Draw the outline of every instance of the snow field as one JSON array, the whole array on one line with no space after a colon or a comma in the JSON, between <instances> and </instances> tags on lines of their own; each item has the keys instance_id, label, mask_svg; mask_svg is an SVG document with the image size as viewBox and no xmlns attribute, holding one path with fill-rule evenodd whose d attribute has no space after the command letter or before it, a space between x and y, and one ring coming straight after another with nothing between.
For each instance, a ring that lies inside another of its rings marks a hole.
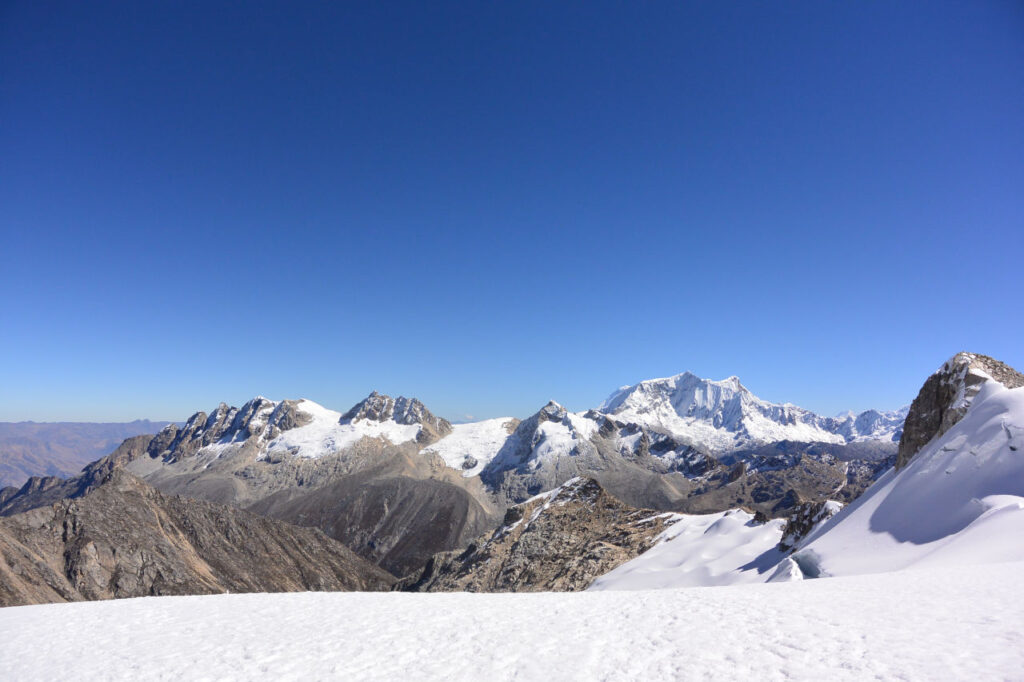
<instances>
[{"instance_id":1,"label":"snow field","mask_svg":"<svg viewBox=\"0 0 1024 682\"><path fill-rule=\"evenodd\" d=\"M763 524L753 523L754 515L735 508L721 513L702 515L666 514L662 515L671 526L661 533L655 545L642 554L598 578L589 590L638 590L723 585L767 581L783 556L776 548L783 535L785 520L776 519Z\"/></svg>"},{"instance_id":2,"label":"snow field","mask_svg":"<svg viewBox=\"0 0 1024 682\"><path fill-rule=\"evenodd\" d=\"M1024 563L946 568L786 583L655 591L519 594L308 593L166 597L0 609L0 655L6 679L159 680L569 680L706 680L1021 679L1024 668Z\"/></svg>"}]
</instances>

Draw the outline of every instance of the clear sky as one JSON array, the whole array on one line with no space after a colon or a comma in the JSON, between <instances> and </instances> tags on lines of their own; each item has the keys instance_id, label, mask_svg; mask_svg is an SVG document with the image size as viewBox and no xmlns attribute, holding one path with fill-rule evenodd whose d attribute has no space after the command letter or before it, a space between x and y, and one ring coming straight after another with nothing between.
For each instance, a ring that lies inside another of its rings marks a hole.
<instances>
[{"instance_id":1,"label":"clear sky","mask_svg":"<svg viewBox=\"0 0 1024 682\"><path fill-rule=\"evenodd\" d=\"M551 397L576 410L595 406L620 385L688 370L717 380L735 374L759 396L827 413L907 404L928 374L956 350L976 350L1024 367L1024 3L1009 2L784 2L223 3L203 2L3 2L0 15L0 420L180 418L223 401L239 404L251 396L307 397L342 411L372 390L421 397L433 411L453 419L532 414Z\"/></svg>"}]
</instances>

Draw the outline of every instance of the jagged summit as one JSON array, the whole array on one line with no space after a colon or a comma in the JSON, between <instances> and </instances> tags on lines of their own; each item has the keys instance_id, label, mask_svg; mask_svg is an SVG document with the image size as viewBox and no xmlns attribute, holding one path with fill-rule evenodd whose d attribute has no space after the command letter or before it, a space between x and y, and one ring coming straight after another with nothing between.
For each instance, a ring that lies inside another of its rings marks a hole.
<instances>
[{"instance_id":1,"label":"jagged summit","mask_svg":"<svg viewBox=\"0 0 1024 682\"><path fill-rule=\"evenodd\" d=\"M363 420L382 422L392 422L404 426L420 425L426 437L419 442L424 442L428 439L432 442L452 432L452 425L448 420L434 416L419 399L400 396L396 399L373 390L368 397L358 403L340 417L339 424L355 424Z\"/></svg>"},{"instance_id":2,"label":"jagged summit","mask_svg":"<svg viewBox=\"0 0 1024 682\"><path fill-rule=\"evenodd\" d=\"M622 386L610 395L597 410L612 413L633 407L643 407L644 397L669 393L673 395L683 408L687 398L691 402L701 403L716 399L727 399L739 393L749 393L737 376L732 376L720 381L716 381L702 378L688 371L673 376L646 380L633 385Z\"/></svg>"},{"instance_id":3,"label":"jagged summit","mask_svg":"<svg viewBox=\"0 0 1024 682\"><path fill-rule=\"evenodd\" d=\"M550 400L536 415L540 421L552 421L559 422L565 419L568 412L562 405L553 400Z\"/></svg>"},{"instance_id":4,"label":"jagged summit","mask_svg":"<svg viewBox=\"0 0 1024 682\"><path fill-rule=\"evenodd\" d=\"M384 439L394 444L415 441L421 444L432 443L452 431L450 423L433 415L419 400L400 397L396 399L374 392L343 415L307 399L274 401L258 395L238 408L222 402L211 413L199 412L192 415L184 426L170 425L157 434L152 447L161 459L171 462L202 454L208 460L220 458L233 451L245 449L259 459L275 458L284 454L315 458L337 452L364 438Z\"/></svg>"}]
</instances>

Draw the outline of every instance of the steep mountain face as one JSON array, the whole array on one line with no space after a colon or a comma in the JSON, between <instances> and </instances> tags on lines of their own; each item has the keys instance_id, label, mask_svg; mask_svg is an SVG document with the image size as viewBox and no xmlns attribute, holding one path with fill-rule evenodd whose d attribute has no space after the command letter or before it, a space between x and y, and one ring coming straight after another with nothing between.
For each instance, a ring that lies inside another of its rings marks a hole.
<instances>
[{"instance_id":1,"label":"steep mountain face","mask_svg":"<svg viewBox=\"0 0 1024 682\"><path fill-rule=\"evenodd\" d=\"M165 496L117 466L79 497L0 519L0 606L157 595L326 590L387 590L394 578L317 530L295 527L231 508L188 499Z\"/></svg>"},{"instance_id":2,"label":"steep mountain face","mask_svg":"<svg viewBox=\"0 0 1024 682\"><path fill-rule=\"evenodd\" d=\"M926 381L910 408L903 437L900 442L896 465L897 469L905 467L913 456L928 442L946 432L964 416L984 383L988 381L995 381L1008 388L1024 387L1024 376L1008 365L984 355L961 352L950 359Z\"/></svg>"},{"instance_id":3,"label":"steep mountain face","mask_svg":"<svg viewBox=\"0 0 1024 682\"><path fill-rule=\"evenodd\" d=\"M111 452L125 439L138 435L155 433L169 423L138 420L130 423L44 423L30 422L8 423L0 422L0 487L21 487L30 477L67 476L75 475L83 466Z\"/></svg>"},{"instance_id":4,"label":"steep mountain face","mask_svg":"<svg viewBox=\"0 0 1024 682\"><path fill-rule=\"evenodd\" d=\"M468 591L472 592L573 591L585 589L594 579L646 550L666 526L665 516L652 511L631 508L610 495L593 479L574 478L555 489L509 509L501 526L486 538L481 538L464 551L436 555L420 574L406 579L398 587L412 591Z\"/></svg>"},{"instance_id":5,"label":"steep mountain face","mask_svg":"<svg viewBox=\"0 0 1024 682\"><path fill-rule=\"evenodd\" d=\"M909 453L899 469L889 470L868 491L802 542L792 558L791 572L807 577L883 572L928 565L969 564L1024 560L1024 547L1018 539L1024 535L1024 398L1024 386L1019 373L984 356L961 353L950 360L926 382L911 409L900 452Z\"/></svg>"},{"instance_id":6,"label":"steep mountain face","mask_svg":"<svg viewBox=\"0 0 1024 682\"><path fill-rule=\"evenodd\" d=\"M835 418L824 417L790 404L769 403L755 396L734 376L722 381L707 380L686 372L669 378L649 380L619 389L608 398L598 410L622 421L644 426L655 431L673 434L684 442L707 451L723 454L781 441L831 443L846 443L864 440L897 440L904 412L880 412L873 410L857 415L849 414Z\"/></svg>"},{"instance_id":7,"label":"steep mountain face","mask_svg":"<svg viewBox=\"0 0 1024 682\"><path fill-rule=\"evenodd\" d=\"M209 416L198 414L178 433L171 427L156 435L145 457L134 458L127 467L161 490L232 505L300 525L317 527L398 576L420 567L436 552L460 547L496 523L501 515L476 478L465 478L437 457L420 455L423 446L452 431L450 423L434 416L417 400L372 394L343 415L307 400L274 402L257 397L238 410L222 406Z\"/></svg>"}]
</instances>

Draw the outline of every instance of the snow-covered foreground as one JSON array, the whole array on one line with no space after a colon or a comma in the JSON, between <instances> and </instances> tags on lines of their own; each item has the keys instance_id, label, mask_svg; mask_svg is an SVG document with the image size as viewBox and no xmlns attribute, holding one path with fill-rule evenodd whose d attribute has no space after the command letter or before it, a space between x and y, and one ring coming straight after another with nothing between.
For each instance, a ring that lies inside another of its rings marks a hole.
<instances>
[{"instance_id":1,"label":"snow-covered foreground","mask_svg":"<svg viewBox=\"0 0 1024 682\"><path fill-rule=\"evenodd\" d=\"M964 564L1024 560L1024 387L1010 390L991 380L983 384L964 417L944 435L929 442L902 471L890 470L850 506L809 537L794 557L805 573L834 576L898 570L912 566Z\"/></svg>"},{"instance_id":2,"label":"snow-covered foreground","mask_svg":"<svg viewBox=\"0 0 1024 682\"><path fill-rule=\"evenodd\" d=\"M1022 679L1024 672L1024 562L944 568L786 583L633 592L489 594L318 593L155 598L0 609L0 659L5 679L326 679L453 680L748 679Z\"/></svg>"}]
</instances>

